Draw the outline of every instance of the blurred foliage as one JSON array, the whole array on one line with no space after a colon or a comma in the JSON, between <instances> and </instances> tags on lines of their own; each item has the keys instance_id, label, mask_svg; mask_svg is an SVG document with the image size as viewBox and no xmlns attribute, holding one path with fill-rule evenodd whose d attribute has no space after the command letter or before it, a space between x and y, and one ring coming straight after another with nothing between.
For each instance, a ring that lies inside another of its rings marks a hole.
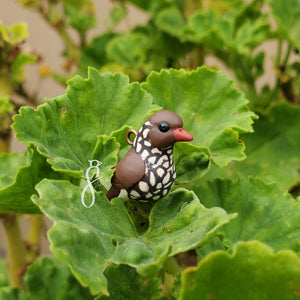
<instances>
[{"instance_id":1,"label":"blurred foliage","mask_svg":"<svg viewBox=\"0 0 300 300\"><path fill-rule=\"evenodd\" d=\"M128 299L198 299L199 295L211 298L232 299L232 289L236 290L235 299L273 299L279 295L288 299L299 299L299 241L299 229L300 162L299 147L300 59L300 4L298 0L112 0L111 11L103 20L99 20L92 0L16 0L20 5L37 13L57 34L64 46L62 70L54 70L46 58L39 54L39 49L30 50L27 40L29 33L26 23L17 23L9 27L0 22L0 216L7 238L8 272L2 260L0 267L0 299L117 299L126 295ZM171 194L155 204L150 213L140 204L125 204L118 199L108 203L102 192L98 192L96 210L83 211L78 201L84 181L80 179L88 164L88 159L101 159L103 166L99 181L106 189L116 163L127 149L122 139L125 131L132 127L137 129L151 112L161 108L173 110L182 116L186 127L195 137L194 144L176 145L175 152L178 180ZM66 94L40 103L36 93L25 85L27 64L36 65L41 79L49 77L67 88ZM24 213L45 215L55 222L49 234L53 252L60 262L53 258L37 259L25 274L27 266L39 255L42 222L31 216L28 237L22 237L18 221ZM10 153L12 117L25 105L13 119L17 138L29 147L24 154ZM146 15L143 24L128 27L132 7ZM181 268L197 263L196 252L201 259L196 268L189 267L182 273ZM265 82L264 75L274 74L274 80ZM100 22L107 27L100 33L96 25ZM228 72L233 81L223 74L219 70ZM271 60L271 69L266 69Z\"/></svg>"}]
</instances>

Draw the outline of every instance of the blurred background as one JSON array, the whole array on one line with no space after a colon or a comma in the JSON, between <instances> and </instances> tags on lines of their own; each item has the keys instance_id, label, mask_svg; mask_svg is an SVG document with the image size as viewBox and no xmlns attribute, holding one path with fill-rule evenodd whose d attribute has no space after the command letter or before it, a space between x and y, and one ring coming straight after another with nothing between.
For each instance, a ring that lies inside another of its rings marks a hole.
<instances>
[{"instance_id":1,"label":"blurred background","mask_svg":"<svg viewBox=\"0 0 300 300\"><path fill-rule=\"evenodd\" d=\"M25 52L36 54L42 58L42 64L28 65L25 67L28 75L24 84L27 91L41 102L44 98L51 98L65 93L65 87L50 77L41 78L39 69L44 66L50 66L53 71L59 73L66 73L64 69L65 59L61 54L64 50L64 45L61 39L52 27L35 11L24 7L13 0L0 0L0 20L4 26L11 26L16 23L25 22L28 26L29 36L24 43L23 48ZM98 1L94 0L95 14L97 21L96 27L90 30L87 38L90 39L94 36L106 31L109 24L109 15L113 5L112 1L106 0ZM138 24L143 24L147 22L147 15L132 5L128 5L127 17L117 25L116 30L120 32L126 31ZM23 152L27 147L14 139L12 139L11 151ZM49 253L48 242L46 236L46 229L50 226L49 221L45 225L42 247L42 253ZM6 257L3 229L0 225L0 257ZM21 227L24 235L28 229L26 217ZM76 41L76 36L75 32L70 33Z\"/></svg>"},{"instance_id":2,"label":"blurred background","mask_svg":"<svg viewBox=\"0 0 300 300\"><path fill-rule=\"evenodd\" d=\"M36 3L36 0L0 0L0 20L4 26L9 27L16 23L23 22L27 24L29 35L21 46L24 52L38 57L37 63L25 65L25 69L28 75L23 81L24 90L14 94L14 100L20 101L20 105L29 104L23 102L22 95L31 99L33 107L45 98L52 98L65 93L66 86L62 83L76 72L76 67L72 59L72 55L63 56L69 38L62 39L65 33L59 32L46 21L47 17L52 18L54 16L46 16L34 9L30 8L31 3ZM116 11L114 7L123 1L93 0L93 12L95 17L96 25L87 31L83 40L74 29L67 28L67 33L75 44L85 43L89 44L93 38L104 32L111 32L116 33L127 32L138 24L145 25L148 21L150 16L146 12L129 3L123 4L127 11L124 13L122 4ZM253 79L253 83L248 84L243 91L250 96L253 90L261 91L263 86L268 85L270 91L276 83L277 78L274 65L278 42L273 40L261 38L256 41L254 40L245 45L251 56L251 49L256 49L252 52L255 63L260 64L254 58L259 58L259 52L266 52L263 62L263 71ZM232 69L226 67L223 61L210 53L206 53L199 65L205 64L213 68L219 69L235 80L240 73L233 74ZM149 70L159 65L160 61L154 61L158 65L144 64L145 73L141 75L138 70L128 68L125 73L129 74L131 80L144 80ZM26 148L12 138L11 151L21 152ZM0 257L5 256L3 231L0 226ZM84 63L89 66L89 59L92 63L93 45L92 43L86 52L88 54ZM110 64L107 69L115 71L124 71L120 65ZM254 38L259 38L259 34L263 33L264 25L260 24ZM171 52L178 50L170 44L164 48ZM43 253L48 251L48 245L46 241L41 249ZM185 51L184 47L189 47L188 42L179 51ZM238 67L240 63L237 59L233 64ZM26 231L26 221L21 229ZM119 39L117 47L123 46ZM165 29L172 33L172 27ZM155 39L155 33L149 31L149 35L153 34ZM244 79L240 77L241 87ZM253 99L253 108L257 104ZM189 61L184 65L189 66ZM150 49L148 56L152 54ZM175 63L171 67L177 67ZM213 1L202 1L207 2L213 3ZM291 54L290 60L294 59ZM138 43L134 38L133 42ZM176 27L174 31L176 37ZM256 86L251 88L251 84ZM105 67L101 70L106 71Z\"/></svg>"},{"instance_id":3,"label":"blurred background","mask_svg":"<svg viewBox=\"0 0 300 300\"><path fill-rule=\"evenodd\" d=\"M55 31L36 11L29 8L22 7L16 0L0 0L0 19L5 26L10 26L15 23L24 22L28 24L29 37L25 42L24 48L29 52L34 52L41 56L44 60L43 62L52 67L50 68L59 73L64 71L65 60L61 54L64 50L64 46L61 39ZM37 98L41 99L46 98L51 98L64 93L66 89L51 78L47 78L41 79L39 75L38 66L32 66L28 65L27 68L29 74L25 84L32 93L36 93ZM87 38L89 40L94 36L106 31L109 26L109 16L110 12L113 7L113 1L109 0L93 0L97 23L95 27L88 31ZM115 29L116 31L123 32L128 30L138 24L145 24L147 21L147 15L142 11L132 5L128 5L127 17L119 23ZM71 32L74 39L77 37L75 32Z\"/></svg>"}]
</instances>

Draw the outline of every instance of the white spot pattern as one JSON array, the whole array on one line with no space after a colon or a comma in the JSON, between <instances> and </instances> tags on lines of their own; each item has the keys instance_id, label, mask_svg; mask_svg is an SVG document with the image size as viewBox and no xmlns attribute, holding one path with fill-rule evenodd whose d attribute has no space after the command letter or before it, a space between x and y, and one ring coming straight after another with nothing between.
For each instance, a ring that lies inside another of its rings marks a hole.
<instances>
[{"instance_id":1,"label":"white spot pattern","mask_svg":"<svg viewBox=\"0 0 300 300\"><path fill-rule=\"evenodd\" d=\"M158 176L161 177L164 175L164 170L162 168L158 168L156 171Z\"/></svg>"},{"instance_id":2,"label":"white spot pattern","mask_svg":"<svg viewBox=\"0 0 300 300\"><path fill-rule=\"evenodd\" d=\"M148 192L149 191L149 187L147 183L143 181L140 181L138 185L140 190L143 192Z\"/></svg>"},{"instance_id":3,"label":"white spot pattern","mask_svg":"<svg viewBox=\"0 0 300 300\"><path fill-rule=\"evenodd\" d=\"M170 173L167 173L164 177L162 183L164 185L165 185L169 182L170 178Z\"/></svg>"}]
</instances>

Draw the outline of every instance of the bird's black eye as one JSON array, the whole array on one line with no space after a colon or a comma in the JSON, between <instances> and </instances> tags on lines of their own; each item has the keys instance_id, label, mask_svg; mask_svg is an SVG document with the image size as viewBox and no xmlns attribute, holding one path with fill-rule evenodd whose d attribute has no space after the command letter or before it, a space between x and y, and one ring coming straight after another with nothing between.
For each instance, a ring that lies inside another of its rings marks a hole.
<instances>
[{"instance_id":1,"label":"bird's black eye","mask_svg":"<svg viewBox=\"0 0 300 300\"><path fill-rule=\"evenodd\" d=\"M162 132L166 132L170 129L170 125L166 122L161 122L158 126L159 130Z\"/></svg>"}]
</instances>

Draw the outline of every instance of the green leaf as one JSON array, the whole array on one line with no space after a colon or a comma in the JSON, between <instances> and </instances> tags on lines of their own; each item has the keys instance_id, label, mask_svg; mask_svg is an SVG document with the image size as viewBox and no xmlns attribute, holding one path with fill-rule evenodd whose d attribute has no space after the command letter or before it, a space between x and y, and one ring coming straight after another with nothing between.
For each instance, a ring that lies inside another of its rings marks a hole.
<instances>
[{"instance_id":1,"label":"green leaf","mask_svg":"<svg viewBox=\"0 0 300 300\"><path fill-rule=\"evenodd\" d=\"M189 17L185 28L183 34L182 38L198 43L203 44L215 49L228 49L228 45L233 38L234 34L234 20L231 18L223 17L221 18L215 14L212 10L207 10L205 11L200 11Z\"/></svg>"},{"instance_id":2,"label":"green leaf","mask_svg":"<svg viewBox=\"0 0 300 300\"><path fill-rule=\"evenodd\" d=\"M163 31L178 38L183 42L191 42L202 45L211 50L224 52L230 56L235 53L238 54L246 54L251 57L251 51L269 36L269 26L267 18L257 9L256 18L252 18L253 10L255 11L255 5L242 3L225 4L222 0L223 7L218 14L218 4L212 4L213 9L199 10L194 13L185 20L183 14L175 7L170 7L160 10L155 17L155 24ZM231 4L237 8L235 10L230 9ZM230 12L221 14L222 10L227 11L228 8Z\"/></svg>"},{"instance_id":3,"label":"green leaf","mask_svg":"<svg viewBox=\"0 0 300 300\"><path fill-rule=\"evenodd\" d=\"M107 280L103 273L109 263L126 264L136 268L139 274L148 278L154 276L162 266L166 259L176 254L199 246L207 242L221 226L229 221L233 216L229 216L220 208L207 209L202 206L194 193L184 190L177 190L155 204L149 216L150 225L145 234L139 236L134 225L125 208L123 200L116 198L109 202L102 193L95 193L95 205L87 210L80 202L82 189L64 181L50 181L46 180L38 184L39 198L33 196L33 200L48 217L55 222L49 233L49 238L51 242L51 250L58 258L66 263L82 284L89 286L92 292L107 294L106 284Z\"/></svg>"},{"instance_id":4,"label":"green leaf","mask_svg":"<svg viewBox=\"0 0 300 300\"><path fill-rule=\"evenodd\" d=\"M115 33L107 32L93 39L90 44L86 45L81 52L80 65L84 72L84 75L86 75L85 72L88 67L89 66L94 67L98 69L102 66L108 63L107 53L106 52L106 48L109 42L118 34Z\"/></svg>"},{"instance_id":5,"label":"green leaf","mask_svg":"<svg viewBox=\"0 0 300 300\"><path fill-rule=\"evenodd\" d=\"M231 177L238 174L242 176L247 176L252 175L259 176L270 182L276 182L284 188L288 189L300 182L300 177L299 173L300 165L300 155L299 157L300 141L299 131L300 123L300 109L285 102L281 102L269 107L271 108L254 123L254 133L241 136L241 139L245 142L247 159L242 162L233 162L225 169L218 169L220 168L211 169L212 173L207 174L209 178L218 177Z\"/></svg>"},{"instance_id":6,"label":"green leaf","mask_svg":"<svg viewBox=\"0 0 300 300\"><path fill-rule=\"evenodd\" d=\"M206 173L210 165L211 160L210 159L210 155L206 148L198 147L189 143L175 143L174 159L176 163L176 184L180 184L184 183L191 182L200 178Z\"/></svg>"},{"instance_id":7,"label":"green leaf","mask_svg":"<svg viewBox=\"0 0 300 300\"><path fill-rule=\"evenodd\" d=\"M283 0L271 0L270 3L271 8L278 25L280 33L284 39L288 39L291 44L298 49L300 49L300 34L299 30L300 24L300 4L298 0L291 0L287 1Z\"/></svg>"},{"instance_id":8,"label":"green leaf","mask_svg":"<svg viewBox=\"0 0 300 300\"><path fill-rule=\"evenodd\" d=\"M64 0L61 2L63 2L65 10L65 14L68 18L68 24L80 32L83 33L96 25L96 19L94 15L94 7L93 3L89 0L77 1Z\"/></svg>"},{"instance_id":9,"label":"green leaf","mask_svg":"<svg viewBox=\"0 0 300 300\"><path fill-rule=\"evenodd\" d=\"M19 168L27 164L28 162L28 157L26 153L20 154L22 153L12 153L8 154L6 153L2 153L0 157L0 189L1 189L13 183L17 172Z\"/></svg>"},{"instance_id":10,"label":"green leaf","mask_svg":"<svg viewBox=\"0 0 300 300\"><path fill-rule=\"evenodd\" d=\"M147 43L147 39L144 35L136 33L130 33L118 36L117 36L111 40L107 46L107 55L110 59L116 63L126 67L127 68L134 68L138 69L141 65L145 58L145 51Z\"/></svg>"},{"instance_id":11,"label":"green leaf","mask_svg":"<svg viewBox=\"0 0 300 300\"><path fill-rule=\"evenodd\" d=\"M255 132L253 136L247 135L244 140L247 147L246 153L247 155L247 160L245 160L245 165L239 164L232 170L244 175L255 174L264 178L269 181L275 181L285 188L289 188L295 184L300 182L300 176L299 172L300 166L300 155L299 157L300 141L299 129L300 123L300 108L289 104L286 102L280 102L270 108L266 115L261 117L254 125Z\"/></svg>"},{"instance_id":12,"label":"green leaf","mask_svg":"<svg viewBox=\"0 0 300 300\"><path fill-rule=\"evenodd\" d=\"M0 156L0 212L33 213L39 213L40 211L36 205L30 199L32 195L36 193L35 186L42 178L59 178L57 174L51 169L45 158L38 154L36 150L33 147L28 149L28 153L26 155L13 153Z\"/></svg>"},{"instance_id":13,"label":"green leaf","mask_svg":"<svg viewBox=\"0 0 300 300\"><path fill-rule=\"evenodd\" d=\"M19 289L10 287L3 287L1 288L0 289L0 299L3 300L31 300L29 296L23 291Z\"/></svg>"},{"instance_id":14,"label":"green leaf","mask_svg":"<svg viewBox=\"0 0 300 300\"><path fill-rule=\"evenodd\" d=\"M94 299L87 288L83 288L76 280L66 265L65 265L54 258L45 257L36 260L28 269L25 277L25 281L31 300L62 300L85 299L87 300Z\"/></svg>"},{"instance_id":15,"label":"green leaf","mask_svg":"<svg viewBox=\"0 0 300 300\"><path fill-rule=\"evenodd\" d=\"M166 32L170 34L180 38L183 34L183 32L185 28L185 22L181 13L179 9L173 6L174 7L170 7L160 10L155 16L155 23L157 27Z\"/></svg>"},{"instance_id":16,"label":"green leaf","mask_svg":"<svg viewBox=\"0 0 300 300\"><path fill-rule=\"evenodd\" d=\"M107 270L104 273L108 281L108 289L110 296L101 295L97 300L111 299L142 300L157 299L161 295L161 291L160 286L161 283L159 279L152 279L146 280L140 277L134 268L127 265L113 265L115 264L109 266Z\"/></svg>"},{"instance_id":17,"label":"green leaf","mask_svg":"<svg viewBox=\"0 0 300 300\"><path fill-rule=\"evenodd\" d=\"M148 55L150 56L149 61L151 61L151 54L154 54L167 60L166 64L170 65L170 63L173 63L181 57L184 58L186 54L192 50L194 46L190 43L184 43L180 41L175 37L168 34L162 31L154 24L151 19L145 26L138 26L133 29L133 32L143 34L147 37L149 46L148 47Z\"/></svg>"},{"instance_id":18,"label":"green leaf","mask_svg":"<svg viewBox=\"0 0 300 300\"><path fill-rule=\"evenodd\" d=\"M3 114L9 113L13 112L14 108L13 104L10 101L9 96L1 95L0 96L0 115Z\"/></svg>"},{"instance_id":19,"label":"green leaf","mask_svg":"<svg viewBox=\"0 0 300 300\"><path fill-rule=\"evenodd\" d=\"M25 40L28 36L28 32L27 25L26 23L18 23L14 24L10 27L6 27L1 25L1 22L0 24L0 34L3 40L9 44L13 45L14 46L20 43Z\"/></svg>"},{"instance_id":20,"label":"green leaf","mask_svg":"<svg viewBox=\"0 0 300 300\"><path fill-rule=\"evenodd\" d=\"M242 94L237 91L233 82L228 77L221 73L209 69L205 67L201 67L195 71L189 72L172 70L164 70L159 73L154 72L147 78L147 82L142 84L142 87L154 97L156 103L166 109L172 110L180 115L184 122L184 126L194 137L194 145L204 148L207 148L211 156L212 161L220 166L224 166L232 160L240 160L245 158L243 151L245 146L239 142L238 133L253 132L251 125L255 116L247 107L247 101Z\"/></svg>"},{"instance_id":21,"label":"green leaf","mask_svg":"<svg viewBox=\"0 0 300 300\"><path fill-rule=\"evenodd\" d=\"M241 178L235 182L228 180L216 180L209 182L203 186L194 184L192 188L199 197L201 203L208 207L221 207L229 213L238 213L238 217L227 224L220 230L225 248L230 247L238 241L258 240L267 244L277 251L284 249L289 249L299 253L300 231L299 221L300 207L300 199L294 199L291 195L284 191L277 184L266 184L262 179ZM207 253L205 246L202 253Z\"/></svg>"},{"instance_id":22,"label":"green leaf","mask_svg":"<svg viewBox=\"0 0 300 300\"><path fill-rule=\"evenodd\" d=\"M66 16L68 16L69 21L68 23L70 26L83 33L87 31L87 30L96 26L96 20L95 16L93 16L91 12L84 13L80 12L75 8L71 7L67 7L65 11L66 11Z\"/></svg>"},{"instance_id":23,"label":"green leaf","mask_svg":"<svg viewBox=\"0 0 300 300\"><path fill-rule=\"evenodd\" d=\"M76 177L81 176L83 170L87 169L89 161L92 157L99 135L108 135L126 125L138 129L150 112L157 108L152 102L152 97L143 91L137 83L129 83L128 77L121 74L100 73L94 69L90 68L87 80L77 75L69 81L66 95L57 97L46 101L35 110L29 107L22 107L19 115L15 115L13 127L19 140L25 143L34 143L40 152L47 157L49 162L55 169ZM111 153L119 146L116 142L110 147ZM101 156L96 159L106 159Z\"/></svg>"},{"instance_id":24,"label":"green leaf","mask_svg":"<svg viewBox=\"0 0 300 300\"><path fill-rule=\"evenodd\" d=\"M115 26L125 17L127 13L127 9L126 6L115 6L111 9L110 14L110 22L111 22L113 26Z\"/></svg>"},{"instance_id":25,"label":"green leaf","mask_svg":"<svg viewBox=\"0 0 300 300\"><path fill-rule=\"evenodd\" d=\"M179 298L180 300L207 299L220 299L225 300L233 298L237 300L243 299L248 300L267 300L279 299L292 300L300 298L299 288L300 286L300 259L293 251L282 251L275 253L267 246L257 241L251 242L240 242L235 247L234 253L230 255L224 251L219 251L211 254L200 262L197 267L187 269L183 272L182 281L183 287Z\"/></svg>"},{"instance_id":26,"label":"green leaf","mask_svg":"<svg viewBox=\"0 0 300 300\"><path fill-rule=\"evenodd\" d=\"M12 72L11 77L11 83L15 85L20 83L24 80L26 76L26 72L24 69L24 65L28 64L33 63L35 62L37 58L36 57L32 55L28 55L23 53L20 53L13 61L11 68L12 68L11 71Z\"/></svg>"}]
</instances>

